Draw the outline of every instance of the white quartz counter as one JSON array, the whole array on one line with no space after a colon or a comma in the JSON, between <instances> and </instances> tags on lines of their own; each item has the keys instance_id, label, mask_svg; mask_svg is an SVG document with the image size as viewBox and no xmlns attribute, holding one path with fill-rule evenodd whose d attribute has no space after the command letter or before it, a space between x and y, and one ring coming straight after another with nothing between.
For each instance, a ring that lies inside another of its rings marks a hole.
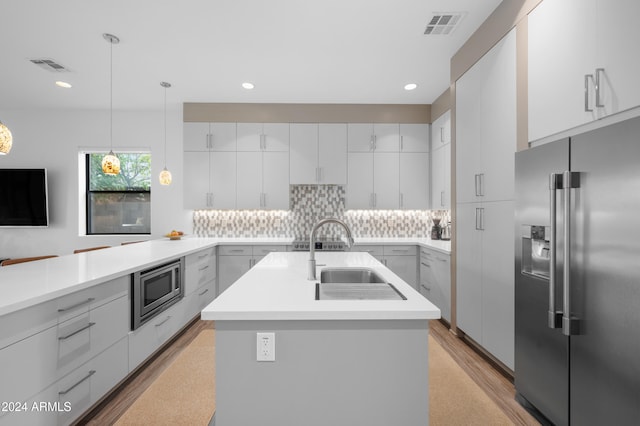
<instances>
[{"instance_id":1,"label":"white quartz counter","mask_svg":"<svg viewBox=\"0 0 640 426\"><path fill-rule=\"evenodd\" d=\"M271 253L250 270L202 311L202 320L350 320L436 319L440 318L440 310L368 253L354 252L316 252L317 273L324 267L369 267L381 274L387 281L392 283L408 300L315 300L315 281L307 280L309 252L278 252Z\"/></svg>"},{"instance_id":2,"label":"white quartz counter","mask_svg":"<svg viewBox=\"0 0 640 426\"><path fill-rule=\"evenodd\" d=\"M17 264L0 268L0 316L66 295L157 264L215 245L218 240L203 238L185 238L173 241L166 238L100 250Z\"/></svg>"},{"instance_id":3,"label":"white quartz counter","mask_svg":"<svg viewBox=\"0 0 640 426\"><path fill-rule=\"evenodd\" d=\"M278 245L287 245L293 243L293 238L275 238L263 237L241 238L207 238L188 237L172 242L166 238L122 246L117 246L107 249L63 256L4 267L0 267L0 316L66 295L157 264L213 246L238 244L251 245L271 244ZM356 238L356 244L419 244L437 249L450 254L450 247L448 242L416 238L397 239L393 238Z\"/></svg>"}]
</instances>

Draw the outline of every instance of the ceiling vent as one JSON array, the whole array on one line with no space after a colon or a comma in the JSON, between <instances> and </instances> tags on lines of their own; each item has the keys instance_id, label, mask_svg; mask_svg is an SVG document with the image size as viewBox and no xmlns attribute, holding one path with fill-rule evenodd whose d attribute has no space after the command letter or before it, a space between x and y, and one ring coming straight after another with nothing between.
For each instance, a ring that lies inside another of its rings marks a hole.
<instances>
[{"instance_id":1,"label":"ceiling vent","mask_svg":"<svg viewBox=\"0 0 640 426\"><path fill-rule=\"evenodd\" d=\"M31 62L48 71L53 72L69 72L69 70L62 65L51 59L30 59Z\"/></svg>"},{"instance_id":2,"label":"ceiling vent","mask_svg":"<svg viewBox=\"0 0 640 426\"><path fill-rule=\"evenodd\" d=\"M433 16L427 25L424 34L427 35L448 35L454 32L462 20L466 12L450 12L444 13L434 12Z\"/></svg>"}]
</instances>

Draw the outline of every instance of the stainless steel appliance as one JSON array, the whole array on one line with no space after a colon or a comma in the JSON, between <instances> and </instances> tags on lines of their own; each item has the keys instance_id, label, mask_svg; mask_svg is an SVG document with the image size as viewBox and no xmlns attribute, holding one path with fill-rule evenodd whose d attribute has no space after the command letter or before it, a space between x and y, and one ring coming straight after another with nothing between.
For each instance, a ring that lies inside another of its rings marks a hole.
<instances>
[{"instance_id":1,"label":"stainless steel appliance","mask_svg":"<svg viewBox=\"0 0 640 426\"><path fill-rule=\"evenodd\" d=\"M146 322L178 301L184 296L184 258L179 258L174 261L145 270L136 272L132 274L132 330L136 329Z\"/></svg>"},{"instance_id":2,"label":"stainless steel appliance","mask_svg":"<svg viewBox=\"0 0 640 426\"><path fill-rule=\"evenodd\" d=\"M618 123L569 138L536 147L516 154L515 370L516 398L525 406L557 425L616 425L637 424L640 420L640 266L640 136L640 118Z\"/></svg>"}]
</instances>

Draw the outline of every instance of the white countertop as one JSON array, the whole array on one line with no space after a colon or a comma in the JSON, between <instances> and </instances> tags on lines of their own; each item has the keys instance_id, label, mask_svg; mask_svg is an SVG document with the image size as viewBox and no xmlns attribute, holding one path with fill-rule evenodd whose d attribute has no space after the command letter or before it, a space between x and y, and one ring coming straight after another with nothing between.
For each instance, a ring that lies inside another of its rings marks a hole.
<instances>
[{"instance_id":1,"label":"white countertop","mask_svg":"<svg viewBox=\"0 0 640 426\"><path fill-rule=\"evenodd\" d=\"M386 280L394 285L408 300L315 300L315 281L307 280L309 252L277 252L270 254L257 264L203 310L201 317L205 320L356 320L433 319L440 319L440 310L395 274L367 253L355 252L316 252L318 272L324 267L369 267L381 274Z\"/></svg>"},{"instance_id":2,"label":"white countertop","mask_svg":"<svg viewBox=\"0 0 640 426\"><path fill-rule=\"evenodd\" d=\"M266 244L287 245L292 243L293 238L275 238L263 237L241 238L209 238L187 237L173 242L166 238L122 246L117 246L107 249L63 256L4 267L0 267L0 316L66 295L110 280L155 265L213 246L238 244L255 245ZM417 244L437 249L446 254L450 253L449 242L435 241L417 238L409 239L379 238L356 238L356 244Z\"/></svg>"}]
</instances>

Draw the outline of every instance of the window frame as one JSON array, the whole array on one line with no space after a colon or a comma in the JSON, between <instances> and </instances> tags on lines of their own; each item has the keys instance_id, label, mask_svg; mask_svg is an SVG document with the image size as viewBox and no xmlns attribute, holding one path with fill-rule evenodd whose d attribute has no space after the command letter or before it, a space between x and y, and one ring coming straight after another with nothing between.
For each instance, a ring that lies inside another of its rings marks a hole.
<instances>
[{"instance_id":1,"label":"window frame","mask_svg":"<svg viewBox=\"0 0 640 426\"><path fill-rule=\"evenodd\" d=\"M149 217L151 208L151 189L152 179L150 174L149 189L127 190L91 190L90 172L91 164L91 155L103 155L107 153L100 150L84 150L80 153L84 158L84 205L84 214L85 218L84 235L89 236L120 236L143 235L151 235L151 223L149 223L149 232L124 233L120 232L91 232L92 221L91 194L146 194L149 198ZM122 152L128 154L146 154L151 155L151 151L143 149Z\"/></svg>"}]
</instances>

